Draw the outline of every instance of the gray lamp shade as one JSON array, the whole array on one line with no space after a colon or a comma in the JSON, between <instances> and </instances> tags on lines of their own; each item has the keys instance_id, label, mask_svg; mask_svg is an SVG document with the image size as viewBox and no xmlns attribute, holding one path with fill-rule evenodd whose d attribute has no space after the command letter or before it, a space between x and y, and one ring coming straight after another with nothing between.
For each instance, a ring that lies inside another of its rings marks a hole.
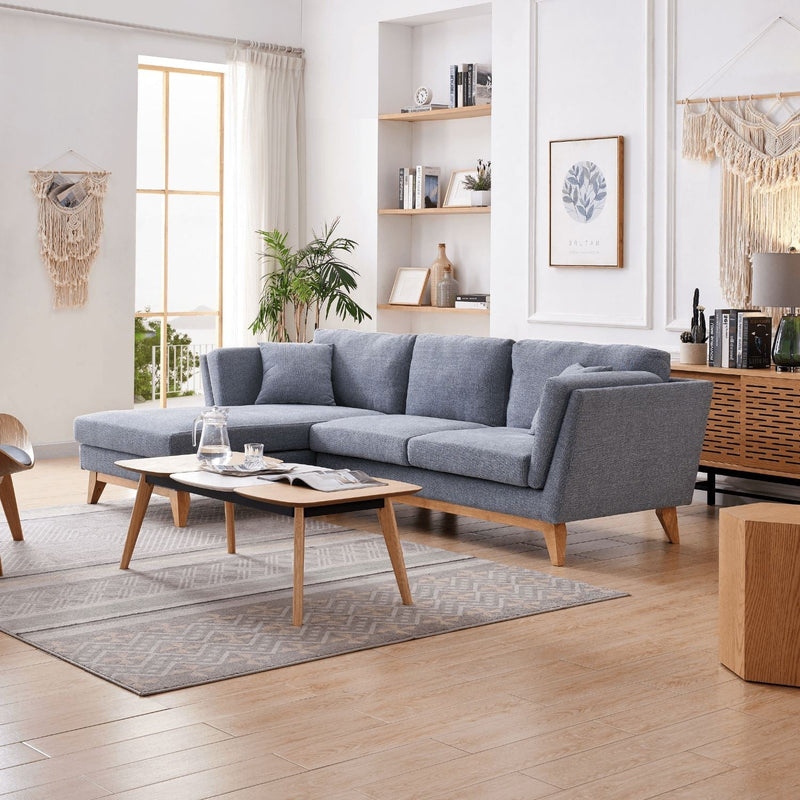
<instances>
[{"instance_id":1,"label":"gray lamp shade","mask_svg":"<svg viewBox=\"0 0 800 800\"><path fill-rule=\"evenodd\" d=\"M790 253L758 253L752 255L752 286L751 301L753 305L764 307L800 307L800 251Z\"/></svg>"}]
</instances>

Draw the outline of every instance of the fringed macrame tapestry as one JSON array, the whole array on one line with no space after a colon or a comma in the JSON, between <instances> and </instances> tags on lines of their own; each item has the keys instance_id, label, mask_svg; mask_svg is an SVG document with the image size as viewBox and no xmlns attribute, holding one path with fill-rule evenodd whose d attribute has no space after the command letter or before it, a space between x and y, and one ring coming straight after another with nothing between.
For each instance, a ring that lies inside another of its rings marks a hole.
<instances>
[{"instance_id":1,"label":"fringed macrame tapestry","mask_svg":"<svg viewBox=\"0 0 800 800\"><path fill-rule=\"evenodd\" d=\"M40 170L33 172L33 191L39 202L38 227L41 255L54 285L54 308L78 307L85 304L88 297L88 275L97 255L103 230L103 200L106 190L109 173L102 171L83 173L78 177L57 172Z\"/></svg>"},{"instance_id":2,"label":"fringed macrame tapestry","mask_svg":"<svg viewBox=\"0 0 800 800\"><path fill-rule=\"evenodd\" d=\"M749 256L757 252L784 252L794 242L800 241L800 111L792 112L782 124L776 125L750 101L729 103L710 101L702 113L691 112L689 104L685 107L683 131L683 157L705 161L721 160L720 233L720 281L724 296L736 308L750 307L752 269Z\"/></svg>"}]
</instances>

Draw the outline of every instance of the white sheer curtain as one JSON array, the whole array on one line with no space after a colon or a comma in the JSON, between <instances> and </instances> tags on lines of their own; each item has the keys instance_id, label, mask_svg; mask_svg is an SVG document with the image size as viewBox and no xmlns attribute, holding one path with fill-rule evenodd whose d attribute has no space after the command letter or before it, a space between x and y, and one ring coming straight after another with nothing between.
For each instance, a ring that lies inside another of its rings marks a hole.
<instances>
[{"instance_id":1,"label":"white sheer curtain","mask_svg":"<svg viewBox=\"0 0 800 800\"><path fill-rule=\"evenodd\" d=\"M229 55L226 101L225 227L226 231L223 319L223 342L226 346L248 344L254 341L248 327L256 315L262 276L270 266L258 257L263 243L255 231L277 229L288 232L290 244L297 245L299 235L304 231L305 181L304 159L305 147L303 81L304 58L238 45Z\"/></svg>"}]
</instances>

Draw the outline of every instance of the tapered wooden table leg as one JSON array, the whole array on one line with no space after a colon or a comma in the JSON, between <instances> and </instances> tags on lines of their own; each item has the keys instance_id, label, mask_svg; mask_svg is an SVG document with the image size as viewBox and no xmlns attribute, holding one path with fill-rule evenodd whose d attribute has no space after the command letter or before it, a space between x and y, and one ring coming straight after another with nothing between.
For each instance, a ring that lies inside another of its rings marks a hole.
<instances>
[{"instance_id":1,"label":"tapered wooden table leg","mask_svg":"<svg viewBox=\"0 0 800 800\"><path fill-rule=\"evenodd\" d=\"M294 545L293 590L293 626L303 626L303 599L304 577L304 550L305 528L305 512L303 507L294 507Z\"/></svg>"},{"instance_id":2,"label":"tapered wooden table leg","mask_svg":"<svg viewBox=\"0 0 800 800\"><path fill-rule=\"evenodd\" d=\"M236 550L235 533L235 508L234 503L226 501L224 503L227 543L227 552L230 554L235 554Z\"/></svg>"},{"instance_id":3,"label":"tapered wooden table leg","mask_svg":"<svg viewBox=\"0 0 800 800\"><path fill-rule=\"evenodd\" d=\"M412 605L413 601L410 590L401 544L399 538L396 521L391 500L386 497L383 507L378 510L379 520L402 600L404 605Z\"/></svg>"},{"instance_id":4,"label":"tapered wooden table leg","mask_svg":"<svg viewBox=\"0 0 800 800\"><path fill-rule=\"evenodd\" d=\"M129 565L141 527L153 490L153 485L147 482L145 474L141 474L139 479L136 496L120 565L120 569L127 569Z\"/></svg>"}]
</instances>

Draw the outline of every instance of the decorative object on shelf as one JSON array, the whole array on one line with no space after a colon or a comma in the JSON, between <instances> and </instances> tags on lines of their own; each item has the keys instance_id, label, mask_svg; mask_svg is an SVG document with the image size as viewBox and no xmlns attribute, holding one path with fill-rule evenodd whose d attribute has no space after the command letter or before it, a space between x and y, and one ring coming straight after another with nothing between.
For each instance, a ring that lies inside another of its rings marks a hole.
<instances>
[{"instance_id":1,"label":"decorative object on shelf","mask_svg":"<svg viewBox=\"0 0 800 800\"><path fill-rule=\"evenodd\" d=\"M458 292L458 284L453 275L453 267L446 264L443 268L443 273L442 278L436 286L436 306L442 308L454 308L456 303L456 299Z\"/></svg>"},{"instance_id":2,"label":"decorative object on shelf","mask_svg":"<svg viewBox=\"0 0 800 800\"><path fill-rule=\"evenodd\" d=\"M477 179L478 173L476 169L466 169L464 170L455 170L452 172L443 204L443 207L466 207L472 205L471 195L470 191L465 184L466 179L470 177Z\"/></svg>"},{"instance_id":3,"label":"decorative object on shelf","mask_svg":"<svg viewBox=\"0 0 800 800\"><path fill-rule=\"evenodd\" d=\"M772 359L778 371L795 372L800 366L800 317L795 312L800 305L800 253L793 251L786 253L755 253L752 258L752 304L770 308L790 308L791 312L782 316L775 335L772 350Z\"/></svg>"},{"instance_id":4,"label":"decorative object on shelf","mask_svg":"<svg viewBox=\"0 0 800 800\"><path fill-rule=\"evenodd\" d=\"M683 332L680 337L681 342L680 349L680 362L686 364L705 364L707 357L707 333L704 307L699 305L699 288L695 288L693 298L693 310L691 324L691 330Z\"/></svg>"},{"instance_id":5,"label":"decorative object on shelf","mask_svg":"<svg viewBox=\"0 0 800 800\"><path fill-rule=\"evenodd\" d=\"M603 267L622 268L623 261L623 136L613 136L582 139L550 141L549 265L555 267Z\"/></svg>"},{"instance_id":6,"label":"decorative object on shelf","mask_svg":"<svg viewBox=\"0 0 800 800\"><path fill-rule=\"evenodd\" d=\"M430 104L433 96L430 88L425 86L421 86L416 89L414 96L414 100L417 106L424 106Z\"/></svg>"},{"instance_id":7,"label":"decorative object on shelf","mask_svg":"<svg viewBox=\"0 0 800 800\"><path fill-rule=\"evenodd\" d=\"M749 256L755 252L768 252L794 241L797 231L797 209L800 205L800 111L793 108L788 98L798 96L798 92L706 98L697 97L705 87L715 82L776 25L788 25L793 32L800 32L800 28L785 17L775 18L718 71L680 103L684 105L682 154L684 158L710 162L720 158L720 282L724 297L734 306L746 307L751 304L752 271ZM770 107L761 109L760 100L772 100ZM692 110L698 104L706 106L700 113Z\"/></svg>"},{"instance_id":8,"label":"decorative object on shelf","mask_svg":"<svg viewBox=\"0 0 800 800\"><path fill-rule=\"evenodd\" d=\"M98 253L104 225L103 212L103 199L106 192L109 174L71 148L44 168L31 171L33 192L38 200L38 231L41 255L54 286L54 308L80 307L86 304L88 297L88 281L89 273ZM72 157L91 167L89 171L57 170L51 167L66 156Z\"/></svg>"},{"instance_id":9,"label":"decorative object on shelf","mask_svg":"<svg viewBox=\"0 0 800 800\"><path fill-rule=\"evenodd\" d=\"M488 310L490 298L490 294L479 293L475 294L457 294L455 301L455 308L483 310Z\"/></svg>"},{"instance_id":10,"label":"decorative object on shelf","mask_svg":"<svg viewBox=\"0 0 800 800\"><path fill-rule=\"evenodd\" d=\"M429 278L430 272L429 268L415 268L405 267L397 270L392 290L389 299L390 305L406 305L417 306L421 305Z\"/></svg>"},{"instance_id":11,"label":"decorative object on shelf","mask_svg":"<svg viewBox=\"0 0 800 800\"><path fill-rule=\"evenodd\" d=\"M477 165L477 176L468 175L463 179L464 187L471 192L471 205L476 206L483 207L491 205L491 161L484 161L478 158Z\"/></svg>"},{"instance_id":12,"label":"decorative object on shelf","mask_svg":"<svg viewBox=\"0 0 800 800\"><path fill-rule=\"evenodd\" d=\"M266 245L262 256L273 264L274 270L265 275L256 318L249 327L253 334L266 333L271 341L306 341L309 312L314 311L314 330L318 329L322 313L327 317L332 311L338 319L360 322L372 316L350 296L357 287L356 276L360 275L353 267L340 260L340 255L353 252L358 243L347 238L333 236L341 218L337 217L330 225L326 223L320 236L312 231L312 241L296 251L286 244L288 234L275 230L258 232ZM291 309L292 315L291 328L287 316Z\"/></svg>"},{"instance_id":13,"label":"decorative object on shelf","mask_svg":"<svg viewBox=\"0 0 800 800\"><path fill-rule=\"evenodd\" d=\"M431 305L438 306L438 299L437 292L439 284L444 276L445 268L450 268L453 279L455 277L454 266L452 262L447 258L446 251L446 243L439 243L437 256L431 265L431 284L432 288L431 297Z\"/></svg>"}]
</instances>

